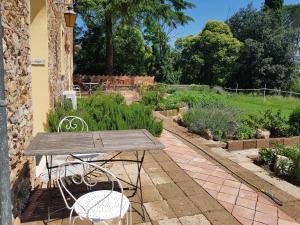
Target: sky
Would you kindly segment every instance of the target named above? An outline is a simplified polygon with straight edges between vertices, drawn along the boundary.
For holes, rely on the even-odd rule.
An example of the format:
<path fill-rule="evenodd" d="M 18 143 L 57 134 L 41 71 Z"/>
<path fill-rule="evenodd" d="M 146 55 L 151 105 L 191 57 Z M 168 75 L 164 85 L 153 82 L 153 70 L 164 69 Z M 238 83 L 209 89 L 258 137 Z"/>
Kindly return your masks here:
<path fill-rule="evenodd" d="M 195 20 L 182 27 L 182 25 L 172 32 L 171 37 L 171 43 L 173 44 L 176 40 L 178 38 L 190 35 L 190 34 L 194 35 L 199 33 L 205 24 L 209 20 L 221 20 L 223 21 L 227 19 L 241 8 L 246 7 L 249 3 L 253 3 L 254 8 L 261 8 L 265 0 L 190 0 L 195 6 L 195 8 L 187 10 L 186 14 L 192 17 Z M 300 0 L 284 0 L 285 5 L 292 4 L 300 4 Z"/>

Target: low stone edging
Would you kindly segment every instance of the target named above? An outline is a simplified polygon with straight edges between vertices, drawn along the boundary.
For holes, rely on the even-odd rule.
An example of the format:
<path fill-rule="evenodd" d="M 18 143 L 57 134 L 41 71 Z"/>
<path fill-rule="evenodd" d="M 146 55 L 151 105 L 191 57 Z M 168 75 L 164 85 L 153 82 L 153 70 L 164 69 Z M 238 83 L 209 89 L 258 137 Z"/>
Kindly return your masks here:
<path fill-rule="evenodd" d="M 169 117 L 178 116 L 178 114 L 181 114 L 187 111 L 189 109 L 187 108 L 189 107 L 186 106 L 182 107 L 178 109 L 174 109 L 161 111 L 156 111 L 159 113 L 165 116 Z"/>
<path fill-rule="evenodd" d="M 265 148 L 272 147 L 276 144 L 282 144 L 286 146 L 290 146 L 295 145 L 300 143 L 300 136 L 294 136 L 296 137 L 280 138 L 258 139 L 238 140 L 231 141 L 227 141 L 227 149 L 231 151 L 242 150 L 257 148 L 260 148 L 267 147 Z"/>

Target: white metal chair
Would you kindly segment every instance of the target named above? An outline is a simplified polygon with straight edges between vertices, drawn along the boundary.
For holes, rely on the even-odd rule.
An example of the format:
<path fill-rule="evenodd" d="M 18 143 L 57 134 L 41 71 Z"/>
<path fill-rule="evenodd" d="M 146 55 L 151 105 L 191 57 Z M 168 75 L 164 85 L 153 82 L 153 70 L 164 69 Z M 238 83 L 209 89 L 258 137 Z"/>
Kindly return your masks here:
<path fill-rule="evenodd" d="M 129 200 L 123 193 L 123 188 L 121 182 L 110 171 L 95 164 L 79 161 L 74 162 L 68 162 L 61 164 L 58 168 L 56 177 L 57 179 L 57 184 L 67 208 L 70 210 L 69 224 L 75 224 L 76 219 L 87 220 L 93 223 L 99 223 L 108 224 L 107 221 L 115 220 L 119 225 L 123 224 L 122 220 L 126 218 L 126 225 L 132 224 L 132 208 Z M 66 177 L 71 179 L 75 185 L 84 185 L 91 191 L 76 198 L 68 186 L 65 181 L 65 176 L 66 172 L 65 169 L 67 169 L 69 174 L 73 174 L 74 176 Z M 98 182 L 102 182 L 109 183 L 110 185 L 108 190 L 96 190 Z M 83 169 L 85 167 L 92 168 L 92 174 Z M 73 218 L 73 212 L 74 212 L 78 215 Z M 92 176 L 96 173 L 101 176 Z"/>
<path fill-rule="evenodd" d="M 74 130 L 83 131 L 89 131 L 88 125 L 87 124 L 82 118 L 75 116 L 65 116 L 60 122 L 58 126 L 57 132 L 70 131 L 76 131 Z M 92 160 L 92 158 L 102 155 L 103 157 L 104 153 L 92 153 L 90 154 L 74 154 L 73 156 L 76 158 L 88 161 Z"/>

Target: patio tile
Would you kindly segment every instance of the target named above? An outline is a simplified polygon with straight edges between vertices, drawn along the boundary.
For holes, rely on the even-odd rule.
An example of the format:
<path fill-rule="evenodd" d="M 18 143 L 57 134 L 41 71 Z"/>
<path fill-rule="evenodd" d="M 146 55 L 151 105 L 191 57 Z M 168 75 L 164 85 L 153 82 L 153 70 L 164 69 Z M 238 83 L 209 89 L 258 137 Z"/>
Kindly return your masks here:
<path fill-rule="evenodd" d="M 165 172 L 161 171 L 162 172 L 152 172 L 148 173 L 149 176 L 153 183 L 157 185 L 158 184 L 172 183 L 172 181 L 170 177 Z"/>
<path fill-rule="evenodd" d="M 243 207 L 255 210 L 256 204 L 257 202 L 254 200 L 250 200 L 245 198 L 239 197 L 237 199 L 236 205 L 243 206 Z"/>
<path fill-rule="evenodd" d="M 162 169 L 160 165 L 156 162 L 150 162 L 146 163 L 143 163 L 143 166 L 142 166 L 144 170 L 148 173 L 149 172 L 158 172 L 162 171 Z"/>
<path fill-rule="evenodd" d="M 278 221 L 278 225 L 299 225 L 299 223 L 295 222 L 288 221 L 288 220 L 279 219 Z"/>
<path fill-rule="evenodd" d="M 252 189 L 244 184 L 241 184 L 241 185 L 240 189 L 248 191 L 254 191 Z"/>
<path fill-rule="evenodd" d="M 205 190 L 214 198 L 217 199 L 217 196 L 219 192 L 214 190 L 208 189 Z"/>
<path fill-rule="evenodd" d="M 134 225 L 152 225 L 151 222 L 148 222 L 144 223 L 140 223 Z"/>
<path fill-rule="evenodd" d="M 236 196 L 224 193 L 219 193 L 217 197 L 218 200 L 230 203 L 231 204 L 235 204 L 236 198 Z"/>
<path fill-rule="evenodd" d="M 224 179 L 227 175 L 227 173 L 226 172 L 222 172 L 220 171 L 216 170 L 210 175 Z"/>
<path fill-rule="evenodd" d="M 195 181 L 201 186 L 202 186 L 207 182 L 196 178 L 195 177 Z"/>
<path fill-rule="evenodd" d="M 234 181 L 230 180 L 225 180 L 223 184 L 224 185 L 229 187 L 238 188 L 242 185 L 240 184 L 242 183 Z"/>
<path fill-rule="evenodd" d="M 232 215 L 236 217 L 242 217 L 253 221 L 254 216 L 255 212 L 254 210 L 240 206 L 235 205 L 232 212 Z"/>
<path fill-rule="evenodd" d="M 174 213 L 169 206 L 165 200 L 161 201 L 158 201 L 145 203 L 144 205 L 149 215 L 150 219 L 157 221 L 165 219 L 172 218 L 176 217 Z"/>
<path fill-rule="evenodd" d="M 181 225 L 180 221 L 176 218 L 171 218 L 173 219 L 166 219 L 157 221 L 158 223 L 158 225 Z"/>
<path fill-rule="evenodd" d="M 232 195 L 238 195 L 239 191 L 239 189 L 226 186 L 222 186 L 220 190 L 220 192 Z"/>
<path fill-rule="evenodd" d="M 167 171 L 180 170 L 182 169 L 174 162 L 172 161 L 165 161 L 163 162 L 159 162 L 160 166 L 164 169 L 163 170 Z"/>
<path fill-rule="evenodd" d="M 212 190 L 217 191 L 219 192 L 222 186 L 219 184 L 208 182 L 206 182 L 203 186 L 204 189 L 208 189 Z"/>
<path fill-rule="evenodd" d="M 238 180 L 230 174 L 228 174 L 226 178 L 228 180 L 230 180 L 238 182 Z"/>
<path fill-rule="evenodd" d="M 252 225 L 253 224 L 253 220 L 250 220 L 243 217 L 237 216 L 234 217 L 243 225 Z"/>
<path fill-rule="evenodd" d="M 180 222 L 184 225 L 211 225 L 211 223 L 207 220 L 205 216 L 201 214 L 197 214 L 199 215 L 190 216 L 186 216 L 182 217 L 179 218 Z"/>
<path fill-rule="evenodd" d="M 274 204 L 270 201 L 266 199 L 266 198 L 261 195 L 259 195 L 258 198 L 258 202 L 259 202 L 273 206 Z"/>
<path fill-rule="evenodd" d="M 198 209 L 190 199 L 186 197 L 179 197 L 175 198 L 169 199 L 167 201 L 169 205 L 173 210 L 175 213 L 177 217 L 187 216 L 194 215 L 200 213 L 199 209 Z"/>
<path fill-rule="evenodd" d="M 218 202 L 229 212 L 231 213 L 233 209 L 234 205 L 227 202 L 221 201 L 219 200 Z"/>
<path fill-rule="evenodd" d="M 255 221 L 254 220 L 253 225 L 265 225 L 265 224 Z"/>
<path fill-rule="evenodd" d="M 150 185 L 142 187 L 143 195 L 144 202 L 150 202 L 154 201 L 163 200 L 163 199 L 159 192 L 155 187 L 156 186 Z"/>
<path fill-rule="evenodd" d="M 212 182 L 210 183 L 223 184 L 224 182 L 224 178 L 217 177 L 213 176 L 209 176 L 207 179 L 207 181 Z"/>
<path fill-rule="evenodd" d="M 184 192 L 174 183 L 168 183 L 164 184 L 159 184 L 156 186 L 161 195 L 164 199 L 167 199 L 176 197 L 185 196 Z"/>
<path fill-rule="evenodd" d="M 256 209 L 256 211 L 262 212 L 268 214 L 270 214 L 274 216 L 277 216 L 277 207 L 266 204 L 260 203 L 262 202 L 257 202 Z"/>
<path fill-rule="evenodd" d="M 195 182 L 196 181 L 190 180 L 192 181 L 184 181 L 175 183 L 189 196 L 191 195 L 195 195 L 201 193 L 202 193 L 201 190 L 202 189 L 200 185 Z"/>
<path fill-rule="evenodd" d="M 255 201 L 257 200 L 257 195 L 258 197 L 257 193 L 256 193 L 252 191 L 241 190 L 240 189 L 239 194 L 240 197 L 252 200 L 256 200 Z"/>
<path fill-rule="evenodd" d="M 256 212 L 255 215 L 254 219 L 255 221 L 263 223 L 269 225 L 277 225 L 277 217 L 274 217 L 268 214 L 260 212 Z"/>
<path fill-rule="evenodd" d="M 281 219 L 293 222 L 295 222 L 295 220 L 289 216 L 284 212 L 280 209 L 278 209 L 278 217 Z"/>
<path fill-rule="evenodd" d="M 178 171 L 168 171 L 166 172 L 171 178 L 174 182 L 191 181 L 192 181 L 192 178 L 188 175 L 182 170 Z"/>
<path fill-rule="evenodd" d="M 225 209 L 212 197 L 207 193 L 205 191 L 204 193 L 196 195 L 190 196 L 191 201 L 202 211 L 200 212 L 217 211 Z"/>
<path fill-rule="evenodd" d="M 240 225 L 240 223 L 227 211 L 223 208 L 221 209 L 223 210 L 213 211 L 209 211 L 205 213 L 206 218 L 214 225 Z"/>

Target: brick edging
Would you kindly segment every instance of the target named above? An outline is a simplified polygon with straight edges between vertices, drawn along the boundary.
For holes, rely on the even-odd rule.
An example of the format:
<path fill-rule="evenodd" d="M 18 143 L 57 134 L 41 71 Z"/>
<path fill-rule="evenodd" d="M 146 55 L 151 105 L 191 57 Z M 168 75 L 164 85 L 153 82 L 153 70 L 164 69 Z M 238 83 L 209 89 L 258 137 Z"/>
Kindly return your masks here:
<path fill-rule="evenodd" d="M 272 147 L 276 144 L 282 144 L 286 146 L 291 146 L 300 143 L 300 136 L 293 136 L 295 137 L 279 138 L 259 139 L 236 140 L 231 141 L 227 141 L 227 146 L 226 148 L 231 151 L 242 150 L 257 148 L 267 147 Z"/>

